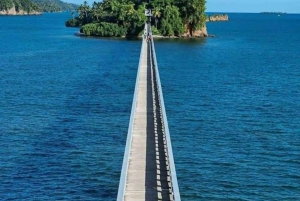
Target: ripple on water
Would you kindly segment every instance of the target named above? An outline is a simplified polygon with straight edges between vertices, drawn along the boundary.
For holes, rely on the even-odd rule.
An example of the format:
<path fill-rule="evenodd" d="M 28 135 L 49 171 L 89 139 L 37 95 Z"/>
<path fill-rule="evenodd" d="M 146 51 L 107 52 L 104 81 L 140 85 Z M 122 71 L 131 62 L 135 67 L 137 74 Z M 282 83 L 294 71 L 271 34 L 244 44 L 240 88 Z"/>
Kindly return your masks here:
<path fill-rule="evenodd" d="M 225 24 L 213 23 L 207 25 L 209 31 L 219 37 L 202 40 L 156 40 L 156 48 L 170 129 L 178 179 L 182 200 L 190 201 L 201 200 L 223 200 L 249 201 L 255 200 L 290 201 L 299 200 L 300 194 L 299 128 L 300 116 L 300 94 L 298 60 L 300 53 L 297 45 L 299 40 L 297 33 L 295 22 L 300 19 L 299 15 L 288 15 L 280 21 L 276 19 L 276 26 L 264 26 L 275 22 L 272 16 L 249 14 L 230 14 L 231 21 Z M 0 18 L 1 47 L 0 52 L 0 106 L 0 190 L 1 200 L 112 200 L 116 199 L 133 93 L 140 48 L 140 41 L 115 40 L 74 37 L 74 29 L 67 29 L 60 23 L 69 18 L 68 12 L 57 14 L 46 14 L 39 18 L 29 17 Z M 271 38 L 267 33 L 270 28 L 273 34 Z M 284 30 L 277 28 L 285 26 Z"/>

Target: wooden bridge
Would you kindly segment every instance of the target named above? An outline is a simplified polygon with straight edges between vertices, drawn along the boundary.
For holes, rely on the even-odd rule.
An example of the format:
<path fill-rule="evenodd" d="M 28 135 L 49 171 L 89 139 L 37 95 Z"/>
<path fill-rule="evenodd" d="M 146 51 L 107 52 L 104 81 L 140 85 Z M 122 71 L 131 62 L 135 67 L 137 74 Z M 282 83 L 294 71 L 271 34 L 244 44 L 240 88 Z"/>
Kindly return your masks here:
<path fill-rule="evenodd" d="M 152 38 L 151 28 L 146 23 L 142 44 L 139 64 L 133 101 L 127 139 L 123 162 L 122 170 L 120 180 L 117 201 L 140 201 L 171 200 L 180 201 L 180 197 L 170 138 L 167 119 L 160 80 L 157 63 L 153 39 L 148 41 L 148 35 Z"/>

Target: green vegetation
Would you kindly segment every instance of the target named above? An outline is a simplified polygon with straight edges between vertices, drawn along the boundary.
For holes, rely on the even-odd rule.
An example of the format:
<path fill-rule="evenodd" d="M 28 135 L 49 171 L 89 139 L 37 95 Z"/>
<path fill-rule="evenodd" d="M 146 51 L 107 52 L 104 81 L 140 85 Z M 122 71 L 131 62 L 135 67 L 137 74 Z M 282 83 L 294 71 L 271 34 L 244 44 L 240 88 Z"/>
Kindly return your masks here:
<path fill-rule="evenodd" d="M 152 8 L 152 25 L 155 29 L 155 33 L 165 36 L 179 36 L 186 33 L 192 36 L 195 31 L 200 29 L 205 26 L 205 22 L 206 18 L 205 13 L 205 0 L 152 0 L 150 5 L 141 0 L 104 0 L 101 2 L 96 2 L 90 7 L 86 2 L 78 7 L 78 17 L 74 18 L 74 16 L 66 22 L 66 26 L 82 26 L 81 31 L 84 35 L 105 36 L 120 36 L 120 34 L 130 37 L 139 35 L 144 28 L 144 24 L 147 19 L 144 14 L 146 8 Z M 111 33 L 107 33 L 108 29 Z"/>
<path fill-rule="evenodd" d="M 0 11 L 6 11 L 10 9 L 15 5 L 16 10 L 18 13 L 21 9 L 29 13 L 33 11 L 50 12 L 70 11 L 74 11 L 78 9 L 78 5 L 69 3 L 65 3 L 59 0 L 0 0 Z"/>
<path fill-rule="evenodd" d="M 65 22 L 67 23 L 65 23 L 67 27 L 79 27 L 83 24 L 79 24 L 81 23 L 79 20 L 75 19 L 71 19 L 67 21 Z"/>
<path fill-rule="evenodd" d="M 102 36 L 106 37 L 119 36 L 117 37 L 124 36 L 126 33 L 126 29 L 125 29 L 122 27 L 115 24 L 103 22 L 99 23 L 90 23 L 85 25 L 81 28 L 81 32 L 88 36 L 89 36 L 92 34 L 96 36 Z"/>
<path fill-rule="evenodd" d="M 0 3 L 0 11 L 3 11 L 8 10 L 13 7 L 13 1 L 11 0 L 1 0 Z"/>
<path fill-rule="evenodd" d="M 73 11 L 77 10 L 78 6 L 79 5 L 68 3 L 66 3 L 59 0 L 31 0 L 38 5 L 43 12 L 52 12 L 69 11 Z"/>
<path fill-rule="evenodd" d="M 39 11 L 39 10 L 38 6 L 31 1 L 29 0 L 1 0 L 0 3 L 0 11 L 6 11 L 10 9 L 14 6 L 15 6 L 16 11 L 19 12 L 22 10 L 27 12 L 28 13 L 32 12 L 33 11 Z"/>

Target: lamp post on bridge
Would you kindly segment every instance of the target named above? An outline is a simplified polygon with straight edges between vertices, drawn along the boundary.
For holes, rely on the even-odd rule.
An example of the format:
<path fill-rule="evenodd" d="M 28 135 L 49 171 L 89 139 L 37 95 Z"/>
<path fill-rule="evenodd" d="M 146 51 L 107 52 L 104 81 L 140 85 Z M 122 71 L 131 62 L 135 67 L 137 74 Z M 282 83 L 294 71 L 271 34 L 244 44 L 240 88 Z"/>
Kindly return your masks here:
<path fill-rule="evenodd" d="M 147 18 L 147 23 L 150 27 L 151 25 L 151 21 L 152 13 L 152 9 L 153 7 L 151 3 L 151 0 L 148 0 L 148 4 L 146 6 L 145 15 L 148 19 Z"/>

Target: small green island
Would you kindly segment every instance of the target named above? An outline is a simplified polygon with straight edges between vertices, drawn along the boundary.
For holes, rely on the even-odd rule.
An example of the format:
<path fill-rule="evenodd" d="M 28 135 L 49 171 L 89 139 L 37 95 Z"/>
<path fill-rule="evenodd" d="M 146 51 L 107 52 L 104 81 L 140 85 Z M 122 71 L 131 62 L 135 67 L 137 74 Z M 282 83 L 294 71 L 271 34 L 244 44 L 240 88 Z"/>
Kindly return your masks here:
<path fill-rule="evenodd" d="M 86 1 L 78 7 L 78 15 L 76 18 L 74 13 L 72 13 L 72 18 L 66 21 L 66 27 L 80 27 L 80 34 L 86 36 L 111 37 L 136 37 L 142 35 L 144 24 L 147 19 L 145 15 L 145 9 L 152 9 L 152 19 L 151 23 L 153 35 L 164 37 L 207 37 L 205 7 L 206 0 L 152 0 L 150 5 L 140 0 L 104 0 L 101 2 L 95 2 L 90 7 Z"/>
<path fill-rule="evenodd" d="M 78 6 L 79 5 L 68 3 L 66 3 L 59 0 L 0 0 L 0 15 L 41 15 L 43 11 L 44 12 L 53 12 L 72 11 L 77 10 Z"/>

